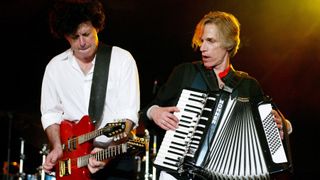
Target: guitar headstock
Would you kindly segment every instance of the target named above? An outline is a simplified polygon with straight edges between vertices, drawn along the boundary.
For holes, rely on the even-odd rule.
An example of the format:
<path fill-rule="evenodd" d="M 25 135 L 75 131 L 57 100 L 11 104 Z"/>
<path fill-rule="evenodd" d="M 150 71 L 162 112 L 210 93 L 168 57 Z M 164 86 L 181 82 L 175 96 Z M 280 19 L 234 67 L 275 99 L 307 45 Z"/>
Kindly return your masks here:
<path fill-rule="evenodd" d="M 48 155 L 49 151 L 48 145 L 47 144 L 43 144 L 42 149 L 38 152 L 42 155 L 46 155 L 44 156 Z"/>
<path fill-rule="evenodd" d="M 115 122 L 111 123 L 107 123 L 105 127 L 103 129 L 103 134 L 107 136 L 108 137 L 113 137 L 122 133 L 125 131 L 126 123 L 124 122 Z"/>
<path fill-rule="evenodd" d="M 136 137 L 131 138 L 130 137 L 128 141 L 127 142 L 128 148 L 128 152 L 131 154 L 135 154 L 140 152 L 144 150 L 145 150 L 146 144 L 146 140 L 147 139 L 138 137 L 134 136 Z"/>

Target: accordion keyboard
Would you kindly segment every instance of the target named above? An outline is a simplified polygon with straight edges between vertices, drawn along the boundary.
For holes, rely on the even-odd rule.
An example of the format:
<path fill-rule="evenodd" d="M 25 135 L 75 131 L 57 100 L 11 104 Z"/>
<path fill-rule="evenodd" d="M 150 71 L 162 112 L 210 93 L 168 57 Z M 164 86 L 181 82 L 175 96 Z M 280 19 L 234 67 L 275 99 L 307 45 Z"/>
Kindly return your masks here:
<path fill-rule="evenodd" d="M 177 130 L 167 130 L 155 160 L 154 164 L 159 166 L 170 170 L 177 171 L 179 162 L 182 157 L 187 156 L 194 156 L 194 153 L 198 148 L 200 144 L 201 138 L 203 135 L 203 131 L 206 127 L 206 123 L 209 119 L 205 117 L 201 117 L 202 111 L 213 111 L 209 108 L 204 107 L 208 99 L 213 100 L 212 97 L 208 97 L 207 94 L 184 89 L 181 94 L 178 102 L 177 106 L 181 111 L 174 113 L 176 117 L 180 120 L 178 126 Z"/>

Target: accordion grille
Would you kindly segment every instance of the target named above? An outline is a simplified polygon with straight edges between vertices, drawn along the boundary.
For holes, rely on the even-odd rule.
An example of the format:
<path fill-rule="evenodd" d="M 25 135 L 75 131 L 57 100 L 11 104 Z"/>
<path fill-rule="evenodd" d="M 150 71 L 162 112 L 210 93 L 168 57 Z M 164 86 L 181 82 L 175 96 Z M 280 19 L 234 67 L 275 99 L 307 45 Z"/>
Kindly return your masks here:
<path fill-rule="evenodd" d="M 229 113 L 224 113 L 219 125 L 218 125 L 216 133 L 212 142 L 210 145 L 210 150 L 207 155 L 204 162 L 204 167 L 212 172 L 217 178 L 230 179 L 248 178 L 257 179 L 268 179 L 269 174 L 268 171 L 259 139 L 256 127 L 254 123 L 254 118 L 252 114 L 251 106 L 248 101 L 240 101 L 235 97 L 232 101 L 230 98 L 225 112 Z"/>

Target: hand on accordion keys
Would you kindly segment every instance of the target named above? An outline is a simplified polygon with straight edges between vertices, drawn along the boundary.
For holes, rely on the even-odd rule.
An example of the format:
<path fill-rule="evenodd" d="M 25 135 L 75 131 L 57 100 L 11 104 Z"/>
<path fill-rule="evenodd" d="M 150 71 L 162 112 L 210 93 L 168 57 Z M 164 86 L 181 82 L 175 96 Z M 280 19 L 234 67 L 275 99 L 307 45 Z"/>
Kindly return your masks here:
<path fill-rule="evenodd" d="M 273 110 L 271 111 L 274 117 L 274 121 L 275 121 L 279 130 L 281 139 L 283 139 L 284 135 L 284 127 L 286 131 L 286 133 L 290 134 L 292 131 L 292 127 L 290 122 L 285 118 L 281 112 L 276 110 Z"/>
<path fill-rule="evenodd" d="M 274 120 L 276 123 L 279 130 L 281 139 L 283 139 L 283 123 L 282 119 L 279 114 L 276 110 L 272 110 L 271 113 L 273 114 Z"/>

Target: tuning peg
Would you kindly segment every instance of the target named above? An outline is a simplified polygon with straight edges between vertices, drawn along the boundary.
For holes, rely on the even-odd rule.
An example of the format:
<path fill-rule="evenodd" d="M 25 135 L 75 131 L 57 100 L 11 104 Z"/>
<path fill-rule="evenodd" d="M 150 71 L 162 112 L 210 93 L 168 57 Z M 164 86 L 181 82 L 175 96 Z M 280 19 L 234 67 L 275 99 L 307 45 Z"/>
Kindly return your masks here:
<path fill-rule="evenodd" d="M 120 138 L 118 136 L 117 134 L 117 136 L 113 136 L 113 141 L 118 141 Z"/>

